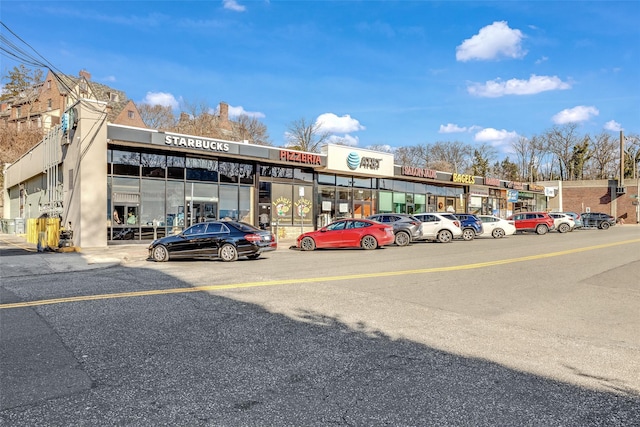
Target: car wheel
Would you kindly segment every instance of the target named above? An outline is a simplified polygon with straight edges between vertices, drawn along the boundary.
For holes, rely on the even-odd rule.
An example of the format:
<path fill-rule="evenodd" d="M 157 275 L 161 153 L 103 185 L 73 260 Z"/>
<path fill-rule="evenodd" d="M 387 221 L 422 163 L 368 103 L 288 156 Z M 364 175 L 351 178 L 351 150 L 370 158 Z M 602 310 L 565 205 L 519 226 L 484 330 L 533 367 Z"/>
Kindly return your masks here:
<path fill-rule="evenodd" d="M 605 221 L 606 222 L 602 222 L 600 228 L 604 230 L 607 230 L 610 226 L 610 224 L 609 223 Z"/>
<path fill-rule="evenodd" d="M 301 249 L 305 251 L 313 251 L 316 247 L 315 241 L 310 237 L 305 237 L 301 240 L 300 245 Z"/>
<path fill-rule="evenodd" d="M 561 233 L 565 233 L 569 231 L 570 227 L 568 224 L 564 223 L 563 223 L 559 225 L 558 230 Z"/>
<path fill-rule="evenodd" d="M 548 227 L 545 225 L 541 224 L 536 227 L 536 233 L 539 235 L 543 235 L 547 233 L 548 231 Z"/>
<path fill-rule="evenodd" d="M 492 235 L 493 238 L 501 238 L 505 236 L 505 234 L 504 230 L 500 228 L 497 228 L 493 230 Z"/>
<path fill-rule="evenodd" d="M 395 236 L 395 244 L 398 246 L 408 246 L 411 241 L 409 234 L 403 231 L 399 231 Z"/>
<path fill-rule="evenodd" d="M 452 241 L 453 237 L 452 233 L 448 230 L 440 230 L 442 231 L 438 232 L 437 237 L 438 242 L 443 243 L 447 243 Z"/>
<path fill-rule="evenodd" d="M 370 250 L 375 249 L 378 247 L 378 243 L 376 239 L 372 236 L 368 235 L 362 238 L 361 243 L 361 247 L 366 250 Z"/>
<path fill-rule="evenodd" d="M 159 245 L 154 248 L 152 252 L 152 256 L 154 260 L 154 261 L 161 262 L 165 262 L 169 260 L 169 253 L 166 247 L 162 245 Z"/>
<path fill-rule="evenodd" d="M 255 254 L 249 255 L 246 257 L 251 260 L 254 260 L 259 258 L 261 254 L 259 253 Z"/>
<path fill-rule="evenodd" d="M 220 250 L 219 255 L 219 256 L 223 261 L 228 262 L 235 261 L 238 257 L 237 250 L 233 245 L 229 244 L 224 244 Z"/>
<path fill-rule="evenodd" d="M 475 235 L 475 233 L 473 229 L 464 229 L 462 235 L 463 240 L 468 241 L 470 241 L 474 239 Z"/>

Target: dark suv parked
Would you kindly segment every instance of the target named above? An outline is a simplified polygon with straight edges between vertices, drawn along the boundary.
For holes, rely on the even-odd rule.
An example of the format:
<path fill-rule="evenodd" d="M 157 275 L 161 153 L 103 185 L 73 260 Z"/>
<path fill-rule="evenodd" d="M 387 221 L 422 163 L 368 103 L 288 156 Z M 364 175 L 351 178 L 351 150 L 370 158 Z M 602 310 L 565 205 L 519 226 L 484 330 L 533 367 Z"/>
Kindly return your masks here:
<path fill-rule="evenodd" d="M 583 227 L 587 228 L 591 227 L 595 227 L 601 229 L 607 229 L 611 226 L 616 224 L 615 218 L 607 214 L 603 213 L 593 212 L 588 213 L 582 213 L 581 215 L 583 223 Z"/>
<path fill-rule="evenodd" d="M 479 218 L 472 214 L 455 214 L 455 217 L 461 222 L 462 234 L 462 239 L 468 241 L 472 240 L 478 235 L 483 233 L 483 223 Z"/>
<path fill-rule="evenodd" d="M 413 241 L 420 238 L 422 234 L 421 227 L 421 221 L 411 215 L 405 214 L 400 214 L 387 213 L 383 214 L 377 214 L 366 217 L 368 219 L 392 225 L 394 230 L 395 238 L 395 244 L 398 246 L 407 246 Z"/>

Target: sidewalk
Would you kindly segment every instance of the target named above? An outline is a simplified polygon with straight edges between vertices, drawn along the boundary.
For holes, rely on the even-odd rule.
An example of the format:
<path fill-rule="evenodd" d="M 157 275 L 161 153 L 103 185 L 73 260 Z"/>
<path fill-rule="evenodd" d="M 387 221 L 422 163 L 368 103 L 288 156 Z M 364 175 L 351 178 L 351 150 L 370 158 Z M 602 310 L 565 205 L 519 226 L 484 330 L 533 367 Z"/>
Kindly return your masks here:
<path fill-rule="evenodd" d="M 60 272 L 79 271 L 104 268 L 136 261 L 143 261 L 147 259 L 149 243 L 138 243 L 110 245 L 106 247 L 88 248 L 79 248 L 73 252 L 37 251 L 37 245 L 28 243 L 22 235 L 0 234 L 0 278 L 7 277 L 28 276 L 54 274 Z M 278 242 L 278 250 L 288 250 L 290 246 L 295 245 L 295 239 L 283 239 Z"/>

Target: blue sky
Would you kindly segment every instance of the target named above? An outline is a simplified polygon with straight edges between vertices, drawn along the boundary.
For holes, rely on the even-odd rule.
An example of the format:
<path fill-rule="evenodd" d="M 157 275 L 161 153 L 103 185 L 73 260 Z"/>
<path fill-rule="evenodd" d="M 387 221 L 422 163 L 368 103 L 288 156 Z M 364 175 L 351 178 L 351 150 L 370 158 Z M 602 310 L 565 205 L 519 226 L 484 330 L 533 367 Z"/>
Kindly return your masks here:
<path fill-rule="evenodd" d="M 541 134 L 555 125 L 577 122 L 581 133 L 594 135 L 603 132 L 640 134 L 640 1 L 419 1 L 100 1 L 2 1 L 1 21 L 64 74 L 77 75 L 82 68 L 90 72 L 94 80 L 124 91 L 137 103 L 160 103 L 178 108 L 183 101 L 217 107 L 221 100 L 229 104 L 231 114 L 247 113 L 265 124 L 274 145 L 284 145 L 286 129 L 294 120 L 321 121 L 324 129 L 355 146 L 366 148 L 376 144 L 395 147 L 446 141 L 493 144 L 501 154 L 509 154 L 512 139 Z M 2 75 L 17 63 L 2 55 Z"/>

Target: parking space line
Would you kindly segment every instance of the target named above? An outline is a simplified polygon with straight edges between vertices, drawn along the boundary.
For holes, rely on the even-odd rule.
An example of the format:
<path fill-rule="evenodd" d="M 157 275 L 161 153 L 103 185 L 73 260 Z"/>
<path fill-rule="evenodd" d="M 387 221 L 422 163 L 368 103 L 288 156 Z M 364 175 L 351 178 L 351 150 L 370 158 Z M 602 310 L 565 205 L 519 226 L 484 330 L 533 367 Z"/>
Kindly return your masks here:
<path fill-rule="evenodd" d="M 112 299 L 197 292 L 208 292 L 222 290 L 283 285 L 339 281 L 358 279 L 432 273 L 476 269 L 548 258 L 573 254 L 611 247 L 640 242 L 640 238 L 624 241 L 534 255 L 483 262 L 443 267 L 433 267 L 429 268 L 371 273 L 366 273 L 337 276 L 287 279 L 216 285 L 166 289 L 80 296 L 15 303 L 0 304 L 0 309 L 9 309 L 78 302 Z"/>

